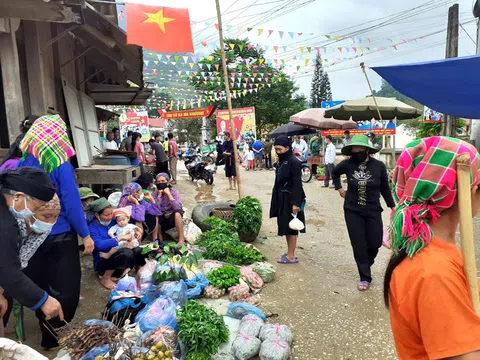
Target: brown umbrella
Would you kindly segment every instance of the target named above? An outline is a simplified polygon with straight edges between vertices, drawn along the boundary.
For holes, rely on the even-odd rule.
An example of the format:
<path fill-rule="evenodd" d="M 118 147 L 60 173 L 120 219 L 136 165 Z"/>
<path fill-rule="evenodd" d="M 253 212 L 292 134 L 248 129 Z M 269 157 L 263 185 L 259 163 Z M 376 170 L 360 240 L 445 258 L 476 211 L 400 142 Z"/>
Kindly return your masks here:
<path fill-rule="evenodd" d="M 373 97 L 362 98 L 364 99 L 349 100 L 341 104 L 326 110 L 324 115 L 327 117 L 334 117 L 337 119 L 347 120 L 351 118 L 355 121 L 370 120 L 374 118 L 379 120 L 378 112 Z M 396 118 L 399 120 L 412 119 L 422 115 L 422 111 L 415 108 L 400 101 L 391 98 L 375 97 L 378 107 L 383 119 L 392 119 Z"/>
<path fill-rule="evenodd" d="M 357 127 L 356 123 L 352 121 L 347 121 L 330 118 L 325 118 L 325 109 L 321 108 L 310 108 L 293 115 L 290 117 L 290 121 L 298 125 L 314 128 L 322 130 L 337 129 L 356 129 Z"/>

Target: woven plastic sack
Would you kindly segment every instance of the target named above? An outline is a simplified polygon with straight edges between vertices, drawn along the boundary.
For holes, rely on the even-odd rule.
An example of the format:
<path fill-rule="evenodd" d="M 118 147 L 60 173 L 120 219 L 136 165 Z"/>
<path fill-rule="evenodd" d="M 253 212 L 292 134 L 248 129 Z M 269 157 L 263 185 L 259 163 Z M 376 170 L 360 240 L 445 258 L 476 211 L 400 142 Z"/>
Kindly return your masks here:
<path fill-rule="evenodd" d="M 264 325 L 264 322 L 261 318 L 256 315 L 246 315 L 246 316 L 242 318 L 240 325 L 239 331 L 240 331 L 249 336 L 251 336 L 258 337 L 261 330 Z"/>
<path fill-rule="evenodd" d="M 291 351 L 290 346 L 285 342 L 278 338 L 266 340 L 262 343 L 259 355 L 261 360 L 286 360 L 290 357 Z"/>
<path fill-rule="evenodd" d="M 206 260 L 202 267 L 202 272 L 206 275 L 212 271 L 220 268 L 224 266 L 222 263 L 214 260 L 208 260 L 207 262 Z"/>
<path fill-rule="evenodd" d="M 260 332 L 259 337 L 262 341 L 279 338 L 283 341 L 291 345 L 293 341 L 293 334 L 289 328 L 285 325 L 275 324 L 267 324 L 262 327 Z"/>
<path fill-rule="evenodd" d="M 248 298 L 250 294 L 249 295 L 250 290 L 249 286 L 245 284 L 239 284 L 234 286 L 233 286 L 228 289 L 229 293 L 229 300 L 232 302 L 238 301 L 242 301 L 247 298 Z"/>
<path fill-rule="evenodd" d="M 237 319 L 241 319 L 245 316 L 250 314 L 254 314 L 261 318 L 261 319 L 265 321 L 266 317 L 261 310 L 254 306 L 247 304 L 239 302 L 234 302 L 230 304 L 229 303 L 227 314 L 227 316 Z"/>
<path fill-rule="evenodd" d="M 168 349 L 172 350 L 176 348 L 178 341 L 177 336 L 175 331 L 172 327 L 165 325 L 161 325 L 153 330 L 146 333 L 142 336 L 142 342 L 144 346 L 149 348 L 155 345 L 159 342 L 162 342 Z"/>
<path fill-rule="evenodd" d="M 251 266 L 253 271 L 259 275 L 265 283 L 269 283 L 273 281 L 275 277 L 276 272 L 276 268 L 271 264 L 267 262 L 256 262 Z"/>
<path fill-rule="evenodd" d="M 241 275 L 245 278 L 252 288 L 256 289 L 260 289 L 264 286 L 264 282 L 260 275 L 249 268 L 247 267 L 241 267 L 240 270 Z"/>
<path fill-rule="evenodd" d="M 136 317 L 136 322 L 140 323 L 140 328 L 144 333 L 148 331 L 152 330 L 161 325 L 167 325 L 177 330 L 176 315 L 176 306 L 172 299 L 162 295 L 160 295 L 155 301 L 147 305 Z"/>
<path fill-rule="evenodd" d="M 236 360 L 248 360 L 258 355 L 261 347 L 261 341 L 255 337 L 247 335 L 240 331 L 234 341 L 232 345 L 232 352 Z"/>
<path fill-rule="evenodd" d="M 199 298 L 202 294 L 204 290 L 209 284 L 209 282 L 207 278 L 204 274 L 200 273 L 195 275 L 192 279 L 189 279 L 185 280 L 185 284 L 186 284 L 188 288 L 186 292 L 187 298 L 188 300 L 193 299 Z"/>
<path fill-rule="evenodd" d="M 187 300 L 187 287 L 184 281 L 180 280 L 179 282 L 163 282 L 157 287 L 161 295 L 167 296 L 173 300 L 176 306 L 180 306 L 181 307 L 185 305 Z"/>

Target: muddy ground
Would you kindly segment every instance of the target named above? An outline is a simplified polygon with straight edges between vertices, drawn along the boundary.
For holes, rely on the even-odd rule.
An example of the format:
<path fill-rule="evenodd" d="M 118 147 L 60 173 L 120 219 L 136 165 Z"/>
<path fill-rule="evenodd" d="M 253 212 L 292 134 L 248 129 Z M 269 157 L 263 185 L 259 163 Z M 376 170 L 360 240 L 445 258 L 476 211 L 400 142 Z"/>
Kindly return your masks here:
<path fill-rule="evenodd" d="M 300 262 L 296 265 L 278 265 L 276 281 L 268 285 L 261 293 L 262 301 L 261 308 L 266 312 L 278 314 L 274 321 L 286 324 L 291 327 L 295 335 L 293 359 L 312 360 L 347 360 L 384 360 L 397 359 L 390 330 L 388 313 L 382 302 L 382 286 L 383 274 L 388 258 L 388 251 L 382 247 L 373 270 L 373 282 L 370 291 L 362 293 L 356 290 L 357 272 L 343 217 L 342 201 L 337 192 L 331 189 L 321 188 L 321 182 L 313 180 L 304 186 L 307 197 L 306 215 L 307 219 L 307 233 L 300 236 L 298 254 Z M 268 258 L 273 263 L 285 250 L 285 240 L 276 236 L 276 220 L 267 219 L 274 174 L 267 170 L 248 172 L 242 170 L 241 174 L 244 185 L 244 194 L 257 197 L 264 207 L 264 220 L 260 235 L 255 244 Z M 184 204 L 190 212 L 197 203 L 216 201 L 235 201 L 239 198 L 236 192 L 230 191 L 221 169 L 213 186 L 198 186 L 188 180 L 185 172 L 181 172 L 177 187 L 182 195 Z M 98 317 L 106 302 L 109 293 L 100 286 L 92 270 L 91 257 L 83 257 L 82 262 L 83 273 L 82 282 L 82 299 L 77 313 L 76 322 Z M 26 310 L 27 344 L 37 348 L 40 342 L 38 326 L 30 311 Z M 47 354 L 50 359 L 54 357 L 53 353 Z M 478 229 L 478 220 L 474 225 Z M 184 164 L 179 163 L 180 170 Z"/>

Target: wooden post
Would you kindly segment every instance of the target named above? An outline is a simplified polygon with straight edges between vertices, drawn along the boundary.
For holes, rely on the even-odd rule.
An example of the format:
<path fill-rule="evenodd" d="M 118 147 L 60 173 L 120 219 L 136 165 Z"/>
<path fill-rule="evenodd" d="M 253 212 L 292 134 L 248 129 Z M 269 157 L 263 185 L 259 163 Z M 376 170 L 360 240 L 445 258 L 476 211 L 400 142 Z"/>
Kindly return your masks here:
<path fill-rule="evenodd" d="M 243 194 L 242 187 L 240 172 L 240 168 L 238 158 L 238 152 L 236 140 L 235 128 L 234 124 L 229 83 L 228 75 L 227 66 L 225 55 L 224 41 L 223 36 L 223 31 L 221 15 L 220 6 L 219 0 L 216 0 L 216 6 L 218 21 L 218 28 L 220 43 L 220 48 L 224 78 L 226 95 L 227 99 L 227 104 L 229 113 L 231 133 L 231 137 L 233 142 L 234 155 L 234 161 L 236 172 L 237 186 L 239 198 L 242 198 Z"/>
<path fill-rule="evenodd" d="M 471 193 L 470 180 L 471 170 L 470 155 L 467 153 L 457 155 L 457 172 L 458 194 L 458 200 L 460 215 L 460 224 L 461 246 L 464 264 L 464 270 L 468 285 L 470 297 L 476 314 L 480 316 L 480 302 L 478 290 L 477 271 L 475 259 L 475 248 L 473 232 L 472 210 L 471 203 Z"/>
<path fill-rule="evenodd" d="M 3 21 L 7 32 L 5 33 L 0 32 L 0 51 L 1 73 L 4 89 L 4 94 L 8 133 L 10 144 L 14 141 L 20 131 L 19 126 L 25 115 L 25 111 L 24 107 L 20 76 L 19 62 L 16 38 L 15 32 L 18 29 L 19 21 L 10 19 L 0 19 L 0 21 Z"/>
<path fill-rule="evenodd" d="M 448 17 L 447 33 L 446 52 L 446 58 L 451 58 L 458 57 L 458 49 L 459 27 L 459 4 L 455 4 L 449 8 Z M 442 124 L 441 133 L 442 136 L 447 136 L 456 137 L 456 117 L 446 114 L 445 120 Z"/>
<path fill-rule="evenodd" d="M 480 119 L 472 119 L 471 124 L 471 134 L 470 139 L 474 141 L 473 142 L 474 145 L 479 151 L 480 147 Z M 477 19 L 476 18 L 477 23 L 477 27 L 476 48 L 476 55 L 480 54 L 480 21 L 478 16 L 479 14 L 478 13 L 474 11 L 474 15 Z M 477 6 L 477 8 L 480 4 L 479 0 L 476 1 Z"/>

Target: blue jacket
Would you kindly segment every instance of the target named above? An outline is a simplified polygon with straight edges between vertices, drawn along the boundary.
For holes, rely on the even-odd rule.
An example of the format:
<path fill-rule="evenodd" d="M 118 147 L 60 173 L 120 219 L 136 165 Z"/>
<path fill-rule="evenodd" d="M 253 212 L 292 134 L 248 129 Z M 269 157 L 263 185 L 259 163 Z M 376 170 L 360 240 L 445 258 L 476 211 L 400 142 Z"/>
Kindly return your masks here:
<path fill-rule="evenodd" d="M 96 221 L 92 221 L 89 226 L 90 234 L 94 242 L 94 247 L 93 256 L 94 266 L 95 272 L 97 269 L 97 265 L 101 259 L 99 253 L 102 252 L 108 252 L 114 247 L 118 247 L 118 240 L 115 238 L 111 238 L 108 234 L 109 229 L 114 226 L 116 223 L 113 219 L 109 226 L 105 226 L 100 224 Z"/>
<path fill-rule="evenodd" d="M 61 209 L 60 216 L 49 235 L 55 235 L 70 232 L 73 228 L 78 235 L 83 238 L 89 235 L 89 229 L 84 214 L 75 179 L 73 166 L 69 162 L 65 162 L 57 168 L 50 174 L 50 178 L 56 187 L 56 192 L 59 198 L 61 205 Z M 38 160 L 33 155 L 28 155 L 26 159 L 19 162 L 18 167 L 32 166 L 42 168 Z"/>

